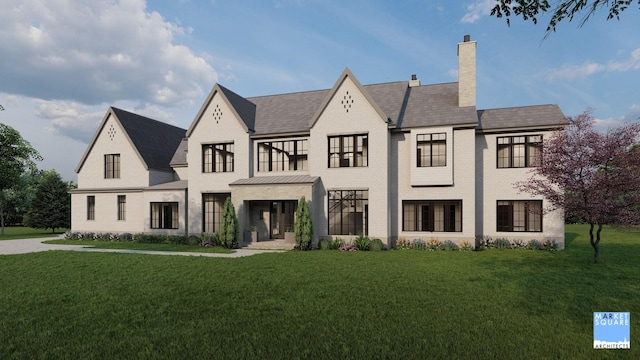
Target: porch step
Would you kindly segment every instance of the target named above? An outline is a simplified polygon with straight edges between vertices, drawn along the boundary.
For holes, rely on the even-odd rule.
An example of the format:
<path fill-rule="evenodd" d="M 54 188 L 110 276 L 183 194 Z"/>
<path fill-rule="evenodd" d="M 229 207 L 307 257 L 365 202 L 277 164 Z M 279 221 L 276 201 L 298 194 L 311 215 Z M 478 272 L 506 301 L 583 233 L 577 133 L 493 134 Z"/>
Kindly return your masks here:
<path fill-rule="evenodd" d="M 243 243 L 243 248 L 247 249 L 264 250 L 292 250 L 295 245 L 294 243 L 286 242 L 283 240 L 266 240 L 262 241 L 247 243 Z"/>

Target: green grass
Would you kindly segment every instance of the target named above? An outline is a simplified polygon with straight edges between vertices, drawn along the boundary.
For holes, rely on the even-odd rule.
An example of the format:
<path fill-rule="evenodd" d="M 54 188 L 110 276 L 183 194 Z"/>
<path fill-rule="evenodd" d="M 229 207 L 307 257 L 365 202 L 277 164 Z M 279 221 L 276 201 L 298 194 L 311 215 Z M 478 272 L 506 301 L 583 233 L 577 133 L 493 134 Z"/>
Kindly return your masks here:
<path fill-rule="evenodd" d="M 44 243 L 51 244 L 76 245 L 106 249 L 117 249 L 138 250 L 159 251 L 182 252 L 222 253 L 232 253 L 235 251 L 218 246 L 212 247 L 204 247 L 197 245 L 175 244 L 162 244 L 142 243 L 118 241 L 104 241 L 76 240 L 60 239 L 58 240 L 52 240 L 44 241 Z"/>
<path fill-rule="evenodd" d="M 511 359 L 515 358 L 592 359 L 640 358 L 640 300 L 640 233 L 618 233 L 608 228 L 603 232 L 601 265 L 592 264 L 593 255 L 585 226 L 567 226 L 567 250 L 556 252 L 494 249 L 478 252 L 439 252 L 417 251 L 355 252 L 322 251 L 273 253 L 234 259 L 54 251 L 0 257 L 0 354 L 0 358 L 230 358 L 245 359 L 296 358 L 325 359 L 359 358 L 416 359 Z M 631 311 L 631 350 L 593 350 L 593 311 Z"/>
<path fill-rule="evenodd" d="M 56 229 L 56 233 L 52 233 L 51 229 L 44 230 L 42 229 L 36 229 L 28 227 L 16 226 L 6 226 L 5 229 L 5 234 L 0 236 L 0 240 L 20 239 L 31 238 L 38 238 L 51 237 L 56 236 L 63 233 L 69 229 Z"/>

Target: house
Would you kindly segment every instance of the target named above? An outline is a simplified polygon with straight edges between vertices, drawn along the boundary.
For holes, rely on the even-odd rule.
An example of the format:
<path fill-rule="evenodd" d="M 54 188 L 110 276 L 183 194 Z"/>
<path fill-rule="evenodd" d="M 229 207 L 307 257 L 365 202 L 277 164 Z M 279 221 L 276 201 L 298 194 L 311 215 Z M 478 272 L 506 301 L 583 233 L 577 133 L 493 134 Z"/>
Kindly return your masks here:
<path fill-rule="evenodd" d="M 516 239 L 554 239 L 564 246 L 564 219 L 561 211 L 543 212 L 546 199 L 518 193 L 513 187 L 514 181 L 526 179 L 538 160 L 542 140 L 566 122 L 557 104 L 481 110 L 476 109 L 476 43 L 467 36 L 458 46 L 459 82 L 424 85 L 414 76 L 409 80 L 363 86 L 347 67 L 330 89 L 245 98 L 216 83 L 188 129 L 181 129 L 115 108 L 109 108 L 78 166 L 78 188 L 72 191 L 72 231 L 195 234 L 218 231 L 224 200 L 230 196 L 237 212 L 241 231 L 255 227 L 261 240 L 282 238 L 286 230 L 293 225 L 298 200 L 304 195 L 309 203 L 314 225 L 316 245 L 320 238 L 338 236 L 344 239 L 363 233 L 392 245 L 401 237 L 475 242 L 478 237 L 486 236 Z"/>

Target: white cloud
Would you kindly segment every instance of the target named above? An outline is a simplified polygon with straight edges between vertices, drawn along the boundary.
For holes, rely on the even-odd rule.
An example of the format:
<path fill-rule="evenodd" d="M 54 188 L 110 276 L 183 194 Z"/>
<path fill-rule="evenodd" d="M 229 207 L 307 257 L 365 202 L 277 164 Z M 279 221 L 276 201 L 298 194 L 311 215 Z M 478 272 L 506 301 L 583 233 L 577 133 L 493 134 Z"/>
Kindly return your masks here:
<path fill-rule="evenodd" d="M 640 121 L 640 104 L 632 104 L 626 114 L 613 117 L 605 118 L 595 118 L 595 128 L 602 132 L 606 132 L 614 128 L 622 125 L 629 122 L 635 122 Z"/>
<path fill-rule="evenodd" d="M 625 72 L 629 71 L 640 70 L 640 48 L 631 51 L 629 58 L 621 61 L 611 61 L 605 65 L 591 61 L 587 61 L 581 65 L 568 65 L 555 69 L 549 71 L 546 77 L 547 81 L 552 81 L 564 79 L 569 79 L 587 77 L 598 72 Z"/>
<path fill-rule="evenodd" d="M 473 24 L 477 22 L 481 17 L 490 15 L 491 10 L 495 5 L 495 0 L 476 0 L 476 1 L 466 6 L 466 12 L 460 21 L 463 23 L 468 23 Z"/>
<path fill-rule="evenodd" d="M 0 15 L 0 43 L 7 44 L 0 53 L 0 79 L 0 91 L 18 94 L 33 98 L 71 100 L 88 104 L 96 104 L 126 99 L 172 106 L 191 105 L 202 97 L 207 89 L 217 80 L 216 72 L 203 56 L 195 55 L 191 49 L 177 43 L 175 38 L 191 31 L 165 20 L 158 12 L 147 12 L 145 0 L 94 1 L 88 2 L 80 0 L 69 1 L 59 0 L 38 1 L 34 0 L 5 0 Z"/>

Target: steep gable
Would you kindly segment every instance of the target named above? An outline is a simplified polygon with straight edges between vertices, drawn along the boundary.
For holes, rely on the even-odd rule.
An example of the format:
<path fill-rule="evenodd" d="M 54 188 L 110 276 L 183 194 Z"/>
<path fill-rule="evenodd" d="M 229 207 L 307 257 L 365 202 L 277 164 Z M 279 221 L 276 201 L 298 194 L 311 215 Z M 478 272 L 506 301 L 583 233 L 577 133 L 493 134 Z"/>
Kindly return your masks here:
<path fill-rule="evenodd" d="M 220 96 L 225 104 L 228 106 L 231 111 L 233 116 L 237 119 L 241 127 L 248 133 L 252 133 L 254 129 L 256 110 L 256 105 L 244 98 L 219 84 L 215 84 L 195 117 L 186 134 L 187 138 L 191 135 L 200 122 L 213 100 L 215 96 Z"/>

